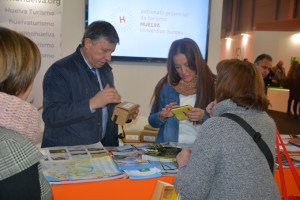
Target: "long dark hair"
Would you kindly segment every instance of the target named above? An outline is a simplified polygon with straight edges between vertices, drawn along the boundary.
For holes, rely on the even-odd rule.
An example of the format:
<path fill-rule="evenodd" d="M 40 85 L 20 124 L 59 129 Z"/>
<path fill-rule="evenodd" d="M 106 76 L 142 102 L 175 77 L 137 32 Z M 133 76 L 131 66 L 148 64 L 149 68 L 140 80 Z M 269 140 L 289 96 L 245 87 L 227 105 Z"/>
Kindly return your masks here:
<path fill-rule="evenodd" d="M 159 109 L 159 98 L 161 90 L 164 84 L 168 81 L 171 86 L 176 86 L 181 79 L 176 70 L 173 59 L 174 55 L 183 54 L 186 56 L 188 63 L 188 67 L 196 72 L 196 101 L 194 107 L 205 109 L 210 102 L 214 100 L 214 76 L 207 64 L 203 58 L 199 48 L 195 41 L 191 39 L 187 38 L 183 38 L 175 41 L 172 44 L 169 51 L 167 63 L 167 73 L 160 81 L 157 86 L 155 90 L 151 102 L 156 102 L 155 109 L 156 113 Z"/>

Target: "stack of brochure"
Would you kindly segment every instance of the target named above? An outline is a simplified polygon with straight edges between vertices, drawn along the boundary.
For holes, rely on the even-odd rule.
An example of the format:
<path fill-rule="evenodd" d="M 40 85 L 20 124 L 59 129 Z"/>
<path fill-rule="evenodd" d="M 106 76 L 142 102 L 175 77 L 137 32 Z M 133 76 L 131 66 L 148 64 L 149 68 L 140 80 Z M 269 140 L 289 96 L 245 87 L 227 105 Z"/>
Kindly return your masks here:
<path fill-rule="evenodd" d="M 162 176 L 161 171 L 160 169 L 152 165 L 147 161 L 141 159 L 137 157 L 127 157 L 129 158 L 115 159 L 114 160 L 121 169 L 128 175 L 130 179 L 138 179 L 153 178 Z"/>
<path fill-rule="evenodd" d="M 113 159 L 120 168 L 128 175 L 130 179 L 141 179 L 158 177 L 162 176 L 161 171 L 160 169 L 152 165 L 147 161 L 146 160 L 142 160 L 141 158 L 143 151 L 137 149 L 129 144 L 126 144 L 128 145 L 117 147 L 105 147 L 111 152 L 114 157 L 114 159 Z"/>
<path fill-rule="evenodd" d="M 143 152 L 142 159 L 145 160 L 155 161 L 166 162 L 176 162 L 176 156 L 181 150 L 181 148 L 175 147 L 173 147 L 167 144 L 151 144 L 150 146 L 142 147 L 141 150 L 143 150 L 144 154 Z"/>
<path fill-rule="evenodd" d="M 281 137 L 284 143 L 288 153 L 295 167 L 300 167 L 300 140 L 298 135 L 291 135 L 293 136 L 287 135 L 281 135 Z M 280 147 L 279 145 L 282 162 L 282 164 L 284 168 L 289 168 L 290 166 L 286 157 L 283 150 L 282 146 L 280 144 Z M 276 153 L 275 160 L 276 167 L 279 167 L 278 162 L 277 154 Z"/>
<path fill-rule="evenodd" d="M 123 172 L 114 162 L 106 149 L 100 143 L 90 145 L 68 146 L 46 148 L 40 149 L 44 156 L 44 161 L 41 162 L 43 170 L 44 175 L 50 184 L 64 184 L 75 183 L 88 182 L 126 178 L 126 176 Z"/>

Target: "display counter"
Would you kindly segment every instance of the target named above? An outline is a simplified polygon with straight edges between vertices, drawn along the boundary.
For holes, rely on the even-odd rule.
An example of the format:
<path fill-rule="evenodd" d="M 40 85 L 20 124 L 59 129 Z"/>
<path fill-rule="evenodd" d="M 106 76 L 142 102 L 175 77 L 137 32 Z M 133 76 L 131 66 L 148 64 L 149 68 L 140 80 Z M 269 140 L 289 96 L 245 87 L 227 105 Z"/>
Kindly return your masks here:
<path fill-rule="evenodd" d="M 129 200 L 150 200 L 156 184 L 158 180 L 173 184 L 174 176 L 166 176 L 163 177 L 147 179 L 133 180 L 129 179 L 119 180 L 101 181 L 95 182 L 74 184 L 60 185 L 55 185 L 51 186 L 53 191 L 53 200 L 76 200 L 89 199 L 87 200 L 101 199 L 118 200 L 116 199 Z M 285 180 L 287 187 L 287 191 L 289 196 L 294 195 L 300 195 L 300 191 L 297 186 L 290 169 L 284 169 Z M 274 177 L 278 185 L 280 186 L 279 170 L 277 169 Z M 300 168 L 296 168 L 299 175 L 300 173 Z M 281 188 L 279 187 L 279 188 L 281 192 Z"/>

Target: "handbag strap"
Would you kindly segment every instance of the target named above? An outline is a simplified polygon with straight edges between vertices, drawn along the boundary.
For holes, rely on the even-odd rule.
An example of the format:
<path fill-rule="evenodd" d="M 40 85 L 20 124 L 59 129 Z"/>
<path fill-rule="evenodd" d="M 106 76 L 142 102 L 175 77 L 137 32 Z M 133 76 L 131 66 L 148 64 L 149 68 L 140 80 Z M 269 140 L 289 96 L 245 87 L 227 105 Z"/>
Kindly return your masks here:
<path fill-rule="evenodd" d="M 274 159 L 272 154 L 269 148 L 265 142 L 261 137 L 261 135 L 260 133 L 255 131 L 247 122 L 240 117 L 234 114 L 230 113 L 225 113 L 220 116 L 228 118 L 234 121 L 244 128 L 253 139 L 256 143 L 266 158 L 268 162 L 271 172 L 274 173 Z"/>

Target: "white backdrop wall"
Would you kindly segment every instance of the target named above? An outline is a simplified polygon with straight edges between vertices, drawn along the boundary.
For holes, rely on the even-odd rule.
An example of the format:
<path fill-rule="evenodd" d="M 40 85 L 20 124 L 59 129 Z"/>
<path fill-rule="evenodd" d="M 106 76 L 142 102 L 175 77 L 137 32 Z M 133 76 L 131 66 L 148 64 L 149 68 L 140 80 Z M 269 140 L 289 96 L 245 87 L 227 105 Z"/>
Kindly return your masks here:
<path fill-rule="evenodd" d="M 115 80 L 115 86 L 122 97 L 122 101 L 127 101 L 139 104 L 140 106 L 140 111 L 138 119 L 128 126 L 126 127 L 135 130 L 140 130 L 147 123 L 147 119 L 150 112 L 150 101 L 156 84 L 166 73 L 166 64 L 158 63 L 128 62 L 112 62 L 111 65 L 112 66 Z M 62 55 L 65 56 L 74 52 L 77 46 L 81 41 L 82 36 L 84 32 L 85 0 L 64 0 L 62 23 L 62 42 L 61 40 Z M 209 40 L 208 55 L 208 64 L 215 74 L 215 67 L 219 59 L 220 38 L 221 26 L 222 8 L 223 0 L 211 0 L 211 12 Z"/>

